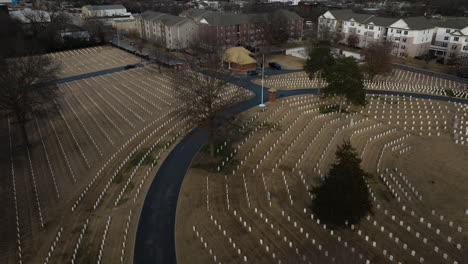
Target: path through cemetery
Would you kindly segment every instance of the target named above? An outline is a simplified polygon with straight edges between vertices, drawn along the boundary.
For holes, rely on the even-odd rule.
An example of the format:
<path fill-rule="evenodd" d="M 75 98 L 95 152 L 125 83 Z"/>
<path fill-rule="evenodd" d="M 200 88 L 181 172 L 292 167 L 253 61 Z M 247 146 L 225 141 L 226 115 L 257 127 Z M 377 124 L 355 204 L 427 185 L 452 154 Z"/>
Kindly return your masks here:
<path fill-rule="evenodd" d="M 153 261 L 156 263 L 176 263 L 175 230 L 175 218 L 177 206 L 178 195 L 187 170 L 190 168 L 192 160 L 206 139 L 206 134 L 199 128 L 195 129 L 180 142 L 163 162 L 160 170 L 158 171 L 145 199 L 139 221 L 134 252 L 134 263 L 147 263 Z M 261 86 L 252 82 L 256 77 L 252 77 L 233 80 L 232 77 L 218 76 L 217 77 L 252 91 L 255 93 L 255 97 L 234 107 L 234 112 L 239 113 L 258 106 L 260 102 L 261 90 Z M 382 90 L 366 90 L 367 94 L 402 96 L 416 98 L 430 99 L 434 100 L 455 102 L 468 104 L 468 99 L 456 98 L 418 93 L 390 91 Z M 278 90 L 277 94 L 277 98 L 308 94 L 317 94 L 317 88 L 311 88 L 309 89 L 287 90 Z M 264 102 L 268 101 L 268 88 L 264 88 Z"/>

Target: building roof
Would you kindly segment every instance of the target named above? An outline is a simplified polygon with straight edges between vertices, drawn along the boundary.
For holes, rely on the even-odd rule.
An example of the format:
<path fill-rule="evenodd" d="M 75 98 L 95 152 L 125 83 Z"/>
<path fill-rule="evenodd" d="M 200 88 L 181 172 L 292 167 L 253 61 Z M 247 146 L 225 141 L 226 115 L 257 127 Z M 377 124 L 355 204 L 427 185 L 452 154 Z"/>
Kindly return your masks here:
<path fill-rule="evenodd" d="M 190 19 L 182 17 L 172 15 L 158 12 L 150 11 L 146 11 L 142 13 L 141 14 L 141 18 L 144 20 L 148 20 L 152 21 L 159 22 L 167 26 L 171 26 L 186 22 L 191 21 Z"/>
<path fill-rule="evenodd" d="M 247 24 L 253 24 L 262 23 L 269 20 L 268 17 L 269 14 L 265 13 L 253 14 L 233 14 L 221 12 L 215 12 L 211 11 L 203 14 L 201 16 L 208 24 L 212 25 L 221 26 L 225 26 Z M 277 10 L 271 15 L 275 16 L 282 17 L 288 20 L 297 20 L 302 19 L 300 16 L 293 12 L 286 10 Z"/>
<path fill-rule="evenodd" d="M 448 17 L 441 19 L 435 19 L 427 18 L 422 16 L 414 17 L 407 17 L 393 18 L 381 17 L 370 14 L 362 14 L 356 13 L 349 9 L 342 9 L 340 10 L 329 10 L 330 13 L 338 20 L 346 21 L 355 20 L 357 23 L 366 24 L 374 23 L 375 25 L 388 27 L 389 26 L 401 19 L 407 24 L 410 29 L 415 30 L 420 30 L 432 28 L 436 26 L 457 29 L 462 29 L 468 26 L 468 18 L 464 17 Z"/>
<path fill-rule="evenodd" d="M 466 17 L 445 17 L 441 19 L 434 20 L 434 25 L 438 27 L 447 28 L 458 29 L 462 29 L 468 27 L 468 18 Z"/>
<path fill-rule="evenodd" d="M 423 17 L 424 16 L 419 16 L 417 17 L 406 17 L 401 19 L 408 25 L 408 27 L 412 30 L 417 30 L 430 29 L 434 27 L 433 21 L 429 18 Z"/>
<path fill-rule="evenodd" d="M 89 10 L 104 10 L 121 9 L 127 9 L 122 5 L 85 5 L 85 7 Z"/>
<path fill-rule="evenodd" d="M 373 16 L 373 15 L 366 14 L 362 14 L 356 13 L 349 9 L 342 9 L 340 10 L 329 10 L 330 13 L 338 20 L 349 21 L 352 19 L 359 23 L 365 23 L 366 20 Z"/>
<path fill-rule="evenodd" d="M 179 14 L 179 16 L 184 17 L 191 18 L 197 20 L 203 17 L 203 15 L 213 12 L 213 11 L 206 10 L 200 9 L 191 8 L 189 9 L 184 11 Z"/>
<path fill-rule="evenodd" d="M 365 22 L 365 23 L 370 24 L 371 22 L 378 26 L 388 27 L 389 26 L 397 21 L 397 19 L 392 18 L 380 17 L 374 16 L 370 16 Z"/>
<path fill-rule="evenodd" d="M 249 51 L 243 47 L 231 47 L 233 48 L 229 48 L 224 52 L 223 57 L 223 61 L 228 62 L 235 63 L 241 65 L 251 64 L 256 63 L 255 59 L 251 57 L 251 55 L 250 51 Z"/>
<path fill-rule="evenodd" d="M 46 22 L 50 22 L 51 20 L 49 13 L 45 11 L 41 10 L 20 10 L 18 11 L 13 11 L 9 12 L 10 16 L 15 19 L 19 20 L 22 23 L 40 22 L 44 23 Z"/>

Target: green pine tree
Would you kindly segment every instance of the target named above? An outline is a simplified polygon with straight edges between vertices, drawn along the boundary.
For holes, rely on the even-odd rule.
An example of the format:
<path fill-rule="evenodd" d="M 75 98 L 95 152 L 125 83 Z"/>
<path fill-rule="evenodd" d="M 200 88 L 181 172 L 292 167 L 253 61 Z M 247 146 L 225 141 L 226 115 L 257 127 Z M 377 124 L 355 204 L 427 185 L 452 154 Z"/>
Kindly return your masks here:
<path fill-rule="evenodd" d="M 349 141 L 345 141 L 336 151 L 336 161 L 332 166 L 326 178 L 321 182 L 320 186 L 313 188 L 311 192 L 314 196 L 311 206 L 312 212 L 325 224 L 333 228 L 345 226 L 346 221 L 350 224 L 355 224 L 359 222 L 361 218 L 372 212 L 372 205 L 369 194 L 369 190 L 364 179 L 368 174 L 360 168 L 361 160 L 355 152 Z"/>
<path fill-rule="evenodd" d="M 309 55 L 309 57 L 306 62 L 304 66 L 304 70 L 308 75 L 310 80 L 314 79 L 316 74 L 318 73 L 320 79 L 322 76 L 322 74 L 326 74 L 330 68 L 334 63 L 334 58 L 332 54 L 331 55 L 330 43 L 326 41 L 321 41 L 311 48 Z"/>
<path fill-rule="evenodd" d="M 343 101 L 347 99 L 351 104 L 364 106 L 366 104 L 365 91 L 363 81 L 363 77 L 356 60 L 352 57 L 339 57 L 334 60 L 334 64 L 328 68 L 324 75 L 328 85 L 324 90 L 325 96 L 337 96 L 340 98 L 339 105 L 339 111 L 341 112 Z"/>

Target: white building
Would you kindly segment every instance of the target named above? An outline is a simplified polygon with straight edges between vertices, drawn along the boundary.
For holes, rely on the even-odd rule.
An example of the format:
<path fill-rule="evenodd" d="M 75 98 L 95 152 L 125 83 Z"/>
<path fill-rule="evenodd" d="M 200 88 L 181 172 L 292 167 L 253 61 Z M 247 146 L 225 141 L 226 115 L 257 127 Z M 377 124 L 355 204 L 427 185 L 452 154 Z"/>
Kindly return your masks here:
<path fill-rule="evenodd" d="M 386 18 L 368 14 L 361 14 L 355 13 L 350 10 L 332 10 L 325 13 L 319 17 L 318 28 L 319 37 L 323 37 L 330 32 L 340 35 L 342 43 L 347 43 L 349 36 L 353 35 L 358 37 L 358 47 L 365 48 L 370 42 L 383 41 L 389 41 L 393 43 L 392 48 L 392 54 L 396 56 L 405 57 L 413 57 L 425 55 L 430 51 L 435 52 L 435 55 L 446 57 L 451 56 L 465 55 L 468 50 L 468 18 L 433 19 L 424 17 Z"/>
<path fill-rule="evenodd" d="M 120 5 L 86 5 L 82 7 L 82 15 L 85 17 L 112 17 L 119 16 L 117 17 L 129 16 L 131 15 L 124 6 Z"/>
<path fill-rule="evenodd" d="M 435 31 L 430 19 L 422 17 L 410 17 L 408 18 L 400 19 L 388 27 L 386 39 L 394 43 L 392 51 L 392 55 L 404 57 L 409 57 L 422 56 L 428 53 L 432 40 Z"/>
<path fill-rule="evenodd" d="M 177 50 L 187 48 L 192 44 L 198 34 L 198 27 L 194 20 L 173 15 L 150 11 L 144 11 L 137 19 L 137 29 L 140 35 L 143 39 L 163 45 L 166 49 Z"/>
<path fill-rule="evenodd" d="M 453 57 L 461 57 L 468 58 L 468 18 L 456 17 L 449 17 L 445 18 L 439 19 L 436 23 L 434 40 L 430 48 L 436 56 L 442 57 L 446 59 Z"/>

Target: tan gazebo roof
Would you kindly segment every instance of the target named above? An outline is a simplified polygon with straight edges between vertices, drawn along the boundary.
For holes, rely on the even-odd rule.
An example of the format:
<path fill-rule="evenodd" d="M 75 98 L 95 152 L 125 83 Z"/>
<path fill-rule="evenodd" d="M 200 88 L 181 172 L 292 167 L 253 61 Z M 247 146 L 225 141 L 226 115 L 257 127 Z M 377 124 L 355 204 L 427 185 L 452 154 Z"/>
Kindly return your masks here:
<path fill-rule="evenodd" d="M 256 63 L 255 59 L 251 57 L 251 53 L 246 49 L 243 47 L 233 47 L 226 50 L 223 55 L 223 61 L 228 62 L 235 63 L 241 65 Z"/>

